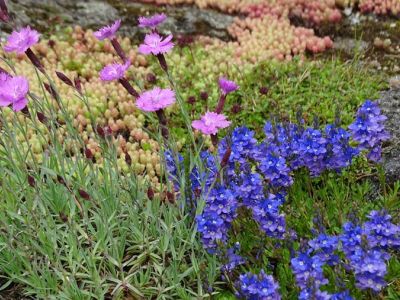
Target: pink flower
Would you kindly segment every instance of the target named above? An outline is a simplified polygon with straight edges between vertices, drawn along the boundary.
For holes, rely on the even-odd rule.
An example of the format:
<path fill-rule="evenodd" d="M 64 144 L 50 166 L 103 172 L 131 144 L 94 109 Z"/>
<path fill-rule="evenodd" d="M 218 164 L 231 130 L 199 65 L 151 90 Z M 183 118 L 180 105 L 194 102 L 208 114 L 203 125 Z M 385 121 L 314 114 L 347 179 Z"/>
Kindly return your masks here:
<path fill-rule="evenodd" d="M 219 114 L 214 112 L 206 112 L 201 118 L 200 120 L 196 120 L 192 122 L 192 127 L 196 129 L 201 131 L 204 134 L 208 135 L 212 134 L 216 134 L 218 131 L 220 129 L 228 127 L 231 123 L 230 121 L 226 120 L 226 118 L 223 114 Z"/>
<path fill-rule="evenodd" d="M 115 37 L 115 34 L 119 28 L 121 24 L 121 20 L 117 20 L 111 25 L 105 26 L 98 30 L 99 31 L 94 32 L 94 35 L 98 40 L 111 39 Z"/>
<path fill-rule="evenodd" d="M 139 52 L 146 55 L 152 54 L 154 55 L 163 54 L 168 52 L 172 49 L 174 45 L 171 41 L 173 37 L 174 36 L 170 35 L 164 38 L 159 35 L 160 34 L 154 33 L 150 33 L 152 34 L 147 34 L 145 37 L 144 43 L 139 46 Z"/>
<path fill-rule="evenodd" d="M 236 82 L 230 81 L 224 77 L 221 77 L 219 80 L 219 85 L 221 90 L 224 95 L 226 95 L 234 91 L 238 90 L 239 86 L 235 83 Z"/>
<path fill-rule="evenodd" d="M 26 107 L 28 102 L 27 98 L 27 94 L 29 90 L 29 84 L 26 78 L 22 76 L 10 77 L 4 74 L 0 74 L 0 106 L 6 107 L 12 104 L 12 109 L 15 111 L 19 111 Z"/>
<path fill-rule="evenodd" d="M 154 89 L 145 92 L 140 95 L 136 102 L 136 106 L 140 109 L 144 111 L 151 112 L 160 110 L 165 108 L 175 103 L 176 100 L 174 91 L 167 89 L 162 89 L 156 86 Z"/>
<path fill-rule="evenodd" d="M 139 17 L 139 27 L 147 27 L 153 29 L 157 28 L 156 27 L 167 19 L 167 16 L 164 14 L 155 14 L 155 15 L 148 17 Z"/>
<path fill-rule="evenodd" d="M 126 71 L 130 66 L 130 61 L 128 60 L 123 64 L 117 64 L 119 63 L 110 64 L 104 67 L 100 72 L 100 79 L 104 81 L 107 81 L 118 80 L 124 77 Z"/>
<path fill-rule="evenodd" d="M 3 49 L 7 52 L 16 52 L 17 54 L 21 54 L 27 51 L 32 45 L 36 44 L 39 40 L 40 35 L 37 31 L 32 29 L 28 26 L 24 28 L 23 28 L 19 31 L 13 31 L 8 38 L 6 44 Z"/>

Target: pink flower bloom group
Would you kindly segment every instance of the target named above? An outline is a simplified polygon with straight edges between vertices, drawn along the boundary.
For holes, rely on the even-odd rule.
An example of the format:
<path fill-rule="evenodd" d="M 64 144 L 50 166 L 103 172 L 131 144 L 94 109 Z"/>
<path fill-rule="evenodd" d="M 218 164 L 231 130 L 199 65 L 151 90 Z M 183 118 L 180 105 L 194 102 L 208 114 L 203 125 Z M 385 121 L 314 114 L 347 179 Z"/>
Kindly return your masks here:
<path fill-rule="evenodd" d="M 148 17 L 139 17 L 139 27 L 147 27 L 153 29 L 157 28 L 156 27 L 167 19 L 167 16 L 164 14 L 155 14 L 155 15 Z"/>
<path fill-rule="evenodd" d="M 4 73 L 0 73 L 0 106 L 6 107 L 12 104 L 12 109 L 15 111 L 19 111 L 26 107 L 28 102 L 27 98 L 27 94 L 29 90 L 29 84 L 26 78 L 22 76 L 11 77 Z"/>
<path fill-rule="evenodd" d="M 224 95 L 226 95 L 237 90 L 238 90 L 239 86 L 234 82 L 229 80 L 224 77 L 221 77 L 219 80 L 219 85 L 221 90 Z"/>
<path fill-rule="evenodd" d="M 175 103 L 176 100 L 174 91 L 167 89 L 162 89 L 156 86 L 154 89 L 145 92 L 140 95 L 136 102 L 136 106 L 140 109 L 144 111 L 151 112 L 157 111 L 165 108 Z"/>
<path fill-rule="evenodd" d="M 126 71 L 130 66 L 130 61 L 128 60 L 123 64 L 117 64 L 119 63 L 110 64 L 104 67 L 100 72 L 100 79 L 104 81 L 107 81 L 118 80 L 124 77 Z"/>
<path fill-rule="evenodd" d="M 113 39 L 115 36 L 115 34 L 118 30 L 121 24 L 121 20 L 117 20 L 111 25 L 105 26 L 98 30 L 99 31 L 94 32 L 94 36 L 99 40 L 109 39 Z"/>
<path fill-rule="evenodd" d="M 25 53 L 28 49 L 39 41 L 40 34 L 35 30 L 31 29 L 28 25 L 27 27 L 23 28 L 19 31 L 13 31 L 8 38 L 6 44 L 3 49 L 7 52 L 15 52 L 19 54 Z"/>
<path fill-rule="evenodd" d="M 200 120 L 196 120 L 192 122 L 192 127 L 200 131 L 204 134 L 208 135 L 212 134 L 216 134 L 218 131 L 220 129 L 228 127 L 231 123 L 230 121 L 226 120 L 226 118 L 223 114 L 219 114 L 214 112 L 206 112 L 201 118 Z"/>
<path fill-rule="evenodd" d="M 156 33 L 150 33 L 152 34 L 147 34 L 145 37 L 144 43 L 139 46 L 139 52 L 146 55 L 152 54 L 155 55 L 163 54 L 168 52 L 172 49 L 174 45 L 171 41 L 173 37 L 172 35 L 168 35 L 168 36 L 164 38 L 158 34 Z"/>

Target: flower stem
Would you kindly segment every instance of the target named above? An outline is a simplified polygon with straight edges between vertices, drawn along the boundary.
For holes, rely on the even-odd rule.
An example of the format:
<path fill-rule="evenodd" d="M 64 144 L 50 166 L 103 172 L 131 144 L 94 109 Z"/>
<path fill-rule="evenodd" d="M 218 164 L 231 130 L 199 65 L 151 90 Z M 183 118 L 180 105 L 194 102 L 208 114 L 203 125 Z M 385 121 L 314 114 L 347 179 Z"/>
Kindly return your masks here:
<path fill-rule="evenodd" d="M 162 136 L 167 140 L 168 140 L 169 135 L 169 131 L 167 125 L 167 119 L 165 113 L 163 109 L 159 109 L 161 110 L 157 110 L 156 113 L 159 120 L 161 131 Z"/>
<path fill-rule="evenodd" d="M 138 98 L 139 96 L 138 92 L 134 89 L 127 79 L 123 77 L 124 78 L 119 79 L 119 81 L 124 88 L 128 91 L 128 93 L 132 95 L 133 97 Z"/>
<path fill-rule="evenodd" d="M 222 94 L 220 97 L 219 101 L 216 108 L 215 112 L 219 114 L 223 111 L 224 105 L 225 105 L 226 95 Z"/>
<path fill-rule="evenodd" d="M 119 57 L 125 62 L 127 59 L 126 55 L 117 39 L 116 38 L 112 38 L 114 39 L 111 39 L 111 43 Z"/>

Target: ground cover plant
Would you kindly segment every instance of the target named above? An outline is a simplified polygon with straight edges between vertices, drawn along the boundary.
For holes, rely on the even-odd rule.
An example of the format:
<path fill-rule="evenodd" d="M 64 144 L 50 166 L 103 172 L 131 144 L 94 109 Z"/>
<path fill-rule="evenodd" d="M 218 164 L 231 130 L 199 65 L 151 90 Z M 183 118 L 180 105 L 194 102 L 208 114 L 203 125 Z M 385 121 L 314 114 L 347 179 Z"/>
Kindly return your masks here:
<path fill-rule="evenodd" d="M 153 173 L 148 161 L 143 169 L 132 168 L 133 159 L 127 146 L 121 147 L 122 123 L 104 122 L 105 107 L 96 107 L 96 97 L 90 98 L 81 79 L 73 73 L 57 72 L 37 55 L 38 32 L 28 27 L 14 30 L 3 47 L 5 53 L 0 76 L 1 134 L 0 176 L 2 192 L 1 211 L 0 264 L 2 289 L 16 289 L 32 298 L 77 299 L 109 298 L 158 299 L 236 298 L 251 299 L 396 299 L 399 294 L 400 268 L 397 251 L 400 244 L 398 185 L 387 186 L 379 164 L 382 144 L 389 141 L 390 135 L 385 128 L 385 117 L 375 102 L 363 99 L 380 88 L 379 76 L 375 85 L 363 85 L 352 66 L 339 66 L 337 61 L 327 62 L 326 77 L 333 70 L 340 70 L 337 82 L 350 77 L 359 84 L 360 92 L 343 83 L 346 101 L 318 118 L 297 109 L 302 106 L 318 114 L 326 104 L 317 105 L 318 98 L 311 104 L 296 102 L 296 94 L 307 98 L 317 90 L 311 79 L 315 66 L 288 66 L 271 70 L 264 80 L 290 73 L 304 72 L 303 78 L 293 83 L 290 78 L 270 87 L 260 81 L 248 83 L 258 77 L 257 72 L 234 81 L 227 66 L 226 76 L 205 81 L 210 87 L 213 81 L 215 88 L 206 95 L 202 85 L 197 86 L 198 100 L 189 99 L 193 90 L 182 92 L 192 83 L 180 82 L 178 74 L 193 72 L 189 66 L 182 71 L 174 63 L 172 35 L 164 36 L 156 30 L 166 15 L 139 18 L 139 26 L 147 28 L 149 32 L 137 50 L 154 65 L 151 78 L 135 80 L 128 71 L 137 53 L 128 51 L 129 45 L 121 45 L 116 37 L 119 21 L 96 31 L 92 40 L 113 52 L 97 70 L 100 80 L 93 89 L 107 86 L 123 99 L 121 107 L 128 122 L 130 114 L 135 116 L 132 129 L 145 126 L 146 142 L 137 144 L 153 151 L 159 170 Z M 257 116 L 241 122 L 240 108 L 248 109 L 248 100 L 237 101 L 240 95 L 244 98 L 250 89 L 259 98 L 256 103 L 271 99 L 281 104 L 268 115 L 261 107 Z M 17 66 L 12 51 L 25 58 L 23 69 L 32 68 L 36 76 L 36 91 Z M 80 112 L 75 116 L 68 106 L 61 89 L 72 99 Z M 327 103 L 334 92 L 321 75 L 326 91 L 321 97 Z M 309 87 L 288 95 L 281 91 L 293 85 Z M 187 48 L 187 59 L 196 57 L 197 49 Z M 39 148 L 31 142 L 33 132 L 41 142 Z M 89 137 L 96 141 L 96 147 L 90 147 Z M 187 143 L 179 145 L 178 140 L 183 136 Z M 252 69 L 262 73 L 265 65 Z M 92 107 L 99 108 L 98 114 L 92 115 Z"/>

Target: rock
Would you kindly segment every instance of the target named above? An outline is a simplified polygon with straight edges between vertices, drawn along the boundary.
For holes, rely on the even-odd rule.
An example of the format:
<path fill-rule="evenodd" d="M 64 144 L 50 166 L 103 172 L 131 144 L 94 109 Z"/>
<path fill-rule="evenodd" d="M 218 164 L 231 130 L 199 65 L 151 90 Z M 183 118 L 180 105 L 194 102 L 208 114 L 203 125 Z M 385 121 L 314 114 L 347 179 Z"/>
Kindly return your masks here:
<path fill-rule="evenodd" d="M 394 76 L 389 79 L 389 84 L 391 88 L 396 89 L 400 89 L 400 75 L 396 75 L 398 76 Z"/>
<path fill-rule="evenodd" d="M 350 38 L 345 38 L 337 37 L 334 42 L 334 47 L 332 47 L 336 50 L 339 50 L 343 52 L 348 55 L 354 55 L 354 53 L 363 52 L 365 52 L 369 45 L 368 43 L 362 40 L 357 40 Z"/>
<path fill-rule="evenodd" d="M 141 39 L 145 31 L 137 27 L 137 18 L 142 15 L 152 14 L 158 12 L 165 12 L 169 17 L 167 21 L 159 28 L 163 32 L 171 32 L 192 35 L 197 35 L 199 34 L 229 40 L 230 37 L 226 29 L 233 21 L 235 17 L 211 10 L 200 9 L 195 6 L 165 6 L 161 7 L 140 3 L 136 1 L 108 0 L 43 0 L 39 1 L 35 0 L 16 0 L 14 1 L 8 1 L 9 10 L 17 26 L 20 27 L 30 25 L 43 33 L 47 33 L 51 29 L 51 25 L 56 23 L 57 19 L 63 26 L 74 25 L 79 25 L 85 28 L 96 29 L 117 19 L 122 19 L 121 34 L 132 38 L 137 37 Z M 0 23 L 1 32 L 6 33 L 13 29 Z"/>
<path fill-rule="evenodd" d="M 381 108 L 383 114 L 387 116 L 386 127 L 391 135 L 391 139 L 389 144 L 384 146 L 383 153 L 383 164 L 387 180 L 391 183 L 400 180 L 400 87 L 396 89 L 391 89 L 387 91 L 381 93 L 381 96 L 378 102 Z"/>

